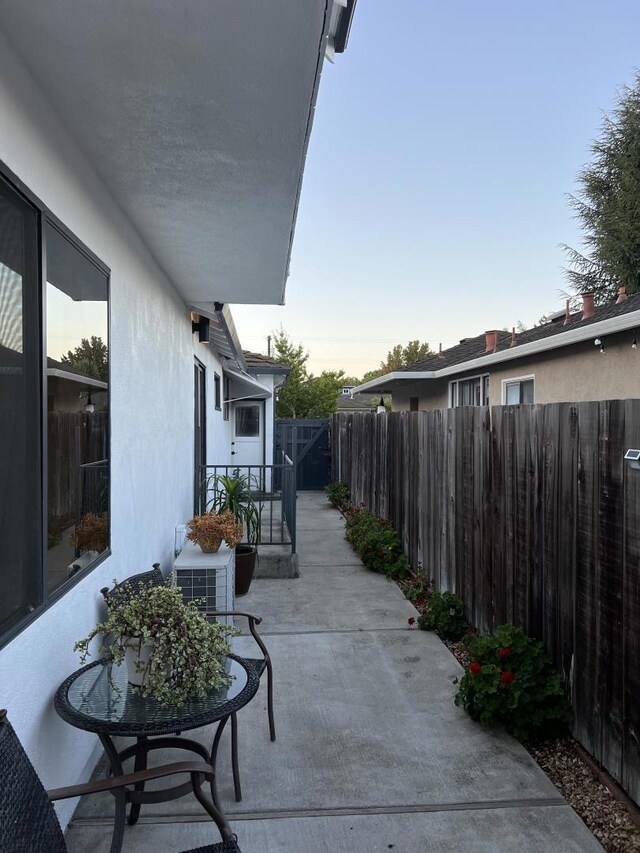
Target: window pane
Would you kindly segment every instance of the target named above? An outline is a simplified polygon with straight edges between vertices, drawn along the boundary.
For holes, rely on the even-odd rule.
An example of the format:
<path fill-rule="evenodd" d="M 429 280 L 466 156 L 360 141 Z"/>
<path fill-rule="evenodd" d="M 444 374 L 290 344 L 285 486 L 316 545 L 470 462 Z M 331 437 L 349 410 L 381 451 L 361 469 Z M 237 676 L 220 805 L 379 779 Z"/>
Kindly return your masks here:
<path fill-rule="evenodd" d="M 221 409 L 221 387 L 220 376 L 214 373 L 214 387 L 215 407 L 216 411 Z"/>
<path fill-rule="evenodd" d="M 40 449 L 38 436 L 40 383 L 37 214 L 11 190 L 0 181 L 0 478 L 3 489 L 3 499 L 0 503 L 0 539 L 3 551 L 0 563 L 0 631 L 5 632 L 41 602 L 41 504 Z"/>
<path fill-rule="evenodd" d="M 521 402 L 524 404 L 533 404 L 534 400 L 534 380 L 526 380 L 521 383 Z"/>
<path fill-rule="evenodd" d="M 47 328 L 48 478 L 47 484 L 48 496 L 47 586 L 50 593 L 108 547 L 109 501 L 108 322 L 108 277 L 70 241 L 47 222 L 46 233 L 47 286 Z"/>
<path fill-rule="evenodd" d="M 417 397 L 411 397 L 409 400 L 409 410 L 413 412 L 417 412 L 419 409 L 419 398 Z"/>
<path fill-rule="evenodd" d="M 506 386 L 506 405 L 515 405 L 520 403 L 520 383 L 511 383 Z"/>
<path fill-rule="evenodd" d="M 255 437 L 259 435 L 259 405 L 254 405 L 250 406 L 240 406 L 235 409 L 235 435 L 238 437 Z"/>

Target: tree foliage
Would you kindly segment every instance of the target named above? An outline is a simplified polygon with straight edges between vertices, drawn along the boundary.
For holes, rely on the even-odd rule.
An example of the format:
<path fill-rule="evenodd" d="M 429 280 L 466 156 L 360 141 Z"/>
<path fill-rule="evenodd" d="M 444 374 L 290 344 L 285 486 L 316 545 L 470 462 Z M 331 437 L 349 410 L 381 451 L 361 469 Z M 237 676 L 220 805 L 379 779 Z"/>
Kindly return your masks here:
<path fill-rule="evenodd" d="M 61 357 L 61 362 L 71 367 L 84 375 L 106 382 L 108 381 L 108 349 L 101 337 L 93 336 L 89 339 L 82 338 L 81 343 Z"/>
<path fill-rule="evenodd" d="M 306 366 L 309 356 L 302 345 L 295 346 L 285 332 L 281 330 L 274 335 L 275 360 L 290 367 L 290 373 L 286 384 L 280 389 L 276 406 L 276 418 L 318 418 L 327 417 L 336 411 L 339 393 L 346 380 L 343 371 L 324 371 L 318 376 L 309 373 Z"/>
<path fill-rule="evenodd" d="M 640 291 L 640 73 L 631 87 L 624 87 L 610 116 L 604 117 L 600 138 L 591 145 L 592 161 L 578 174 L 579 192 L 574 196 L 570 196 L 570 203 L 584 231 L 584 253 L 565 245 L 570 267 L 566 274 L 573 289 L 577 292 L 593 291 L 598 302 L 608 301 L 615 297 L 618 287 L 625 286 L 628 293 Z"/>

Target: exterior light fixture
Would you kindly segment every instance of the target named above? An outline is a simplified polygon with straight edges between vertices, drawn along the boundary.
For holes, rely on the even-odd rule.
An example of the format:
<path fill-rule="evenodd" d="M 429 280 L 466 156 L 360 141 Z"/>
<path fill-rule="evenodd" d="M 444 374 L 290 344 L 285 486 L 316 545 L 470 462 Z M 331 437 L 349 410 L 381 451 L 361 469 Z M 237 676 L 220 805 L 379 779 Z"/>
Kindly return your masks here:
<path fill-rule="evenodd" d="M 603 353 L 605 352 L 605 346 L 603 340 L 600 338 L 596 338 L 594 341 L 594 345 L 600 347 L 600 352 Z"/>
<path fill-rule="evenodd" d="M 92 400 L 91 396 L 91 392 L 89 390 L 86 406 L 85 404 L 84 410 L 86 413 L 91 414 L 95 412 L 95 406 Z"/>
<path fill-rule="evenodd" d="M 385 408 L 384 398 L 381 396 L 380 400 L 377 406 L 376 411 L 377 414 L 384 413 L 386 412 L 386 406 Z"/>
<path fill-rule="evenodd" d="M 207 317 L 199 316 L 198 321 L 192 321 L 192 333 L 198 333 L 198 341 L 201 343 L 209 343 L 210 337 L 210 321 Z"/>
<path fill-rule="evenodd" d="M 628 463 L 631 468 L 636 469 L 640 469 L 640 449 L 628 449 L 625 454 L 624 458 Z"/>
<path fill-rule="evenodd" d="M 634 335 L 631 346 L 633 350 L 637 349 L 637 339 L 635 333 Z"/>

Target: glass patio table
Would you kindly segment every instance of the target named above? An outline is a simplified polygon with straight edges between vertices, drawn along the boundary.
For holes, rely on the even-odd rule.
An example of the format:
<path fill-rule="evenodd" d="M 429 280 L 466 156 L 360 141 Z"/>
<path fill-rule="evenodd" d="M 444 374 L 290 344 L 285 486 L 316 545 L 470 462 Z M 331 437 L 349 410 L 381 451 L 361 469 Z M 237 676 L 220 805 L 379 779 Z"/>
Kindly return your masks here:
<path fill-rule="evenodd" d="M 149 752 L 158 749 L 182 749 L 194 752 L 210 764 L 215 774 L 217 752 L 222 732 L 229 717 L 247 704 L 256 694 L 260 683 L 243 659 L 234 655 L 228 655 L 225 668 L 232 679 L 230 685 L 212 689 L 205 697 L 191 700 L 179 707 L 162 705 L 156 700 L 136 695 L 128 682 L 126 665 L 118 665 L 107 659 L 102 659 L 81 668 L 66 679 L 57 690 L 53 704 L 60 717 L 75 727 L 97 734 L 104 748 L 113 775 L 123 775 L 123 761 L 134 757 L 134 771 L 146 770 Z M 191 782 L 169 788 L 144 792 L 144 783 L 138 784 L 124 796 L 116 797 L 116 810 L 111 853 L 119 853 L 123 838 L 127 802 L 131 804 L 127 820 L 131 826 L 137 822 L 142 804 L 163 802 L 178 798 L 192 791 Z M 218 722 L 210 751 L 198 741 L 174 735 Z M 114 736 L 136 738 L 136 743 L 119 751 L 112 740 Z M 237 753 L 232 752 L 234 782 L 239 777 Z M 220 808 L 214 776 L 211 786 L 211 794 L 216 806 Z"/>

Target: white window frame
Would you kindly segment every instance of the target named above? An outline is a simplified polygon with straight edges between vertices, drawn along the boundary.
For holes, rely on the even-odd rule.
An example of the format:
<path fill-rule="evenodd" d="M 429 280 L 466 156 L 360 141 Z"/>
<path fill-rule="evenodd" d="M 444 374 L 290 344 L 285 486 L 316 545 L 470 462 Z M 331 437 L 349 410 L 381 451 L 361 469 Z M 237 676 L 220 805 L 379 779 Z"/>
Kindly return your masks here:
<path fill-rule="evenodd" d="M 534 397 L 534 403 L 535 401 L 535 374 L 528 374 L 526 375 L 510 377 L 501 381 L 501 397 L 502 405 L 507 405 L 507 389 L 508 385 L 519 383 L 526 381 L 533 381 Z M 525 405 L 520 403 L 516 405 Z"/>
<path fill-rule="evenodd" d="M 454 408 L 459 407 L 458 400 L 458 387 L 460 382 L 464 382 L 471 381 L 476 379 L 480 380 L 480 390 L 482 399 L 483 390 L 486 388 L 486 399 L 481 401 L 480 405 L 488 405 L 489 395 L 489 373 L 482 373 L 451 380 L 449 384 L 448 396 L 450 408 Z M 486 384 L 482 381 L 486 379 Z"/>

